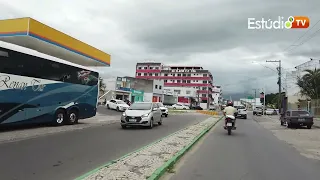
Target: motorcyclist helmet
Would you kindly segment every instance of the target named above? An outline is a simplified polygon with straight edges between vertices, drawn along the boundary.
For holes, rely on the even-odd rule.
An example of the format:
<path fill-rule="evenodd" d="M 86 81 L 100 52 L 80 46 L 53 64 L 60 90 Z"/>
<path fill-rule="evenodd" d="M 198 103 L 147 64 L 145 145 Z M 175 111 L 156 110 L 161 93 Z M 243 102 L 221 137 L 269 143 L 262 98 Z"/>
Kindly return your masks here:
<path fill-rule="evenodd" d="M 227 106 L 232 106 L 233 108 L 233 103 L 234 102 L 230 101 L 228 103 L 227 101 Z"/>

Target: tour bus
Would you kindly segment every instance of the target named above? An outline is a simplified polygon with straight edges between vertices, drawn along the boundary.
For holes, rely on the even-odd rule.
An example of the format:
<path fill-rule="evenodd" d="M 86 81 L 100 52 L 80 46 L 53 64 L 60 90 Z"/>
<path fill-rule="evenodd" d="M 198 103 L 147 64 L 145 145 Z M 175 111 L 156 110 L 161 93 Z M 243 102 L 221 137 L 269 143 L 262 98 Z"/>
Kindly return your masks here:
<path fill-rule="evenodd" d="M 99 73 L 93 69 L 76 64 L 26 48 L 9 43 L 0 41 L 0 126 L 7 125 L 11 125 L 35 123 L 51 123 L 55 125 L 72 124 L 76 124 L 78 120 L 92 117 L 96 115 L 99 84 Z"/>

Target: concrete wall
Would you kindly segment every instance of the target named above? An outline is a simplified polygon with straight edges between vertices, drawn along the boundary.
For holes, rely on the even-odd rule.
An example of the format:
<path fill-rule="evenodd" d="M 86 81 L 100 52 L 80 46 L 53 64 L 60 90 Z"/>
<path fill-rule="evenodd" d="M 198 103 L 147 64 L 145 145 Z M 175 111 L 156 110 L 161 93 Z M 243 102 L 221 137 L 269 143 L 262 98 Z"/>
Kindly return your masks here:
<path fill-rule="evenodd" d="M 144 96 L 144 102 L 152 102 L 153 93 L 146 93 L 145 91 Z"/>
<path fill-rule="evenodd" d="M 197 89 L 190 87 L 166 87 L 165 86 L 164 91 L 169 92 L 174 92 L 174 95 L 181 96 L 185 96 L 197 98 L 197 92 L 196 94 Z"/>
<path fill-rule="evenodd" d="M 152 93 L 153 91 L 153 80 L 138 79 L 131 77 L 126 77 L 126 78 L 131 80 L 131 88 L 142 91 L 144 91 L 144 93 Z"/>
<path fill-rule="evenodd" d="M 164 82 L 164 80 L 153 80 L 153 93 L 159 94 L 163 94 Z"/>
<path fill-rule="evenodd" d="M 114 77 L 110 78 L 104 79 L 104 83 L 106 84 L 106 91 L 111 90 L 113 91 L 116 90 L 116 77 Z"/>

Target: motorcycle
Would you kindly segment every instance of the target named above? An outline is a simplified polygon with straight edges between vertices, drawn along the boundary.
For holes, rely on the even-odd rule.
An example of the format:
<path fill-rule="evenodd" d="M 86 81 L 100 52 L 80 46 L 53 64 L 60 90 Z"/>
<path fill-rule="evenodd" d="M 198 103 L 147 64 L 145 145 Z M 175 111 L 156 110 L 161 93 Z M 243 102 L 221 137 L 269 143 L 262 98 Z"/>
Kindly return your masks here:
<path fill-rule="evenodd" d="M 235 125 L 235 121 L 236 117 L 235 116 L 227 115 L 225 119 L 225 123 L 224 130 L 225 128 L 228 132 L 228 135 L 231 135 L 233 129 L 234 130 L 236 129 Z"/>

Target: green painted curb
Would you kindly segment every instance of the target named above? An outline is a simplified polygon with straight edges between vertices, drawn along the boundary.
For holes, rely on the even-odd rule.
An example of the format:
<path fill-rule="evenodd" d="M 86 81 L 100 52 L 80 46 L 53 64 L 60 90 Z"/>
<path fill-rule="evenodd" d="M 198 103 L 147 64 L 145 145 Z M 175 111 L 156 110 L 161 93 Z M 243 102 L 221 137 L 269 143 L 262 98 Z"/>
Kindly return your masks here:
<path fill-rule="evenodd" d="M 91 175 L 95 173 L 101 169 L 109 166 L 131 155 L 142 150 L 151 146 L 161 141 L 166 138 L 170 137 L 171 136 L 188 128 L 190 126 L 183 128 L 173 133 L 161 138 L 160 139 L 153 142 L 134 151 L 126 154 L 123 156 L 115 160 L 110 161 L 105 164 L 98 167 L 74 179 L 75 180 L 82 180 Z M 202 122 L 197 122 L 199 123 L 192 124 L 195 125 L 200 123 Z M 217 122 L 220 120 L 221 120 L 222 117 L 221 117 Z M 215 122 L 214 126 L 216 124 Z"/>
<path fill-rule="evenodd" d="M 194 139 L 191 143 L 175 154 L 175 156 L 170 159 L 163 165 L 154 172 L 148 179 L 149 180 L 157 180 L 166 172 L 168 168 L 174 165 L 187 151 L 191 149 L 191 147 L 197 143 L 202 137 L 218 123 L 223 117 L 223 116 L 219 118 L 218 121 L 217 121 L 209 127 L 204 130 L 196 137 Z"/>

